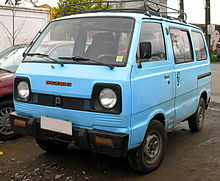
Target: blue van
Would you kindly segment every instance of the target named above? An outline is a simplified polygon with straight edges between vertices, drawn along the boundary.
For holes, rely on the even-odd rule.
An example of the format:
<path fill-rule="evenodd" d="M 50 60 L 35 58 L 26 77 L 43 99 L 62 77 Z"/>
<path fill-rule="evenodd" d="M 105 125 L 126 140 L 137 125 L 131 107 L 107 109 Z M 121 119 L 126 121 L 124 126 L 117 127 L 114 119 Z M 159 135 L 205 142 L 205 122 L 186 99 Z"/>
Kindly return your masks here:
<path fill-rule="evenodd" d="M 188 120 L 190 131 L 195 132 L 200 131 L 203 125 L 205 113 L 210 99 L 211 79 L 211 72 L 210 59 L 202 30 L 197 27 L 188 24 L 180 20 L 174 20 L 170 17 L 146 10 L 125 10 L 98 12 L 88 12 L 77 15 L 73 15 L 57 19 L 50 22 L 24 54 L 24 58 L 15 75 L 14 90 L 14 99 L 15 111 L 10 116 L 11 125 L 16 133 L 29 135 L 34 137 L 38 145 L 44 150 L 50 152 L 56 152 L 64 150 L 71 141 L 81 148 L 117 157 L 123 157 L 127 156 L 131 167 L 140 172 L 145 173 L 155 170 L 161 163 L 165 153 L 167 142 L 167 131 L 182 121 Z"/>

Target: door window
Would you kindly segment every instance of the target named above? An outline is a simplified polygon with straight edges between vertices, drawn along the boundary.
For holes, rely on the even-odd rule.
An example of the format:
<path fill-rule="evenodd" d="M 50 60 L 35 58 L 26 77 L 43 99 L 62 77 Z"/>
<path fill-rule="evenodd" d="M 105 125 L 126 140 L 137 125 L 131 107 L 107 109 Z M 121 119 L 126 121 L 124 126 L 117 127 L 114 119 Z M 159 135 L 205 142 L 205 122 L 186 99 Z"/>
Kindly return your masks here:
<path fill-rule="evenodd" d="M 152 57 L 143 61 L 161 61 L 166 60 L 166 53 L 165 48 L 164 37 L 162 27 L 163 26 L 159 23 L 155 23 L 145 22 L 142 24 L 140 37 L 139 42 L 140 45 L 140 42 L 149 42 L 151 43 L 152 53 Z M 139 47 L 137 53 L 137 58 L 140 59 L 141 59 L 139 52 Z"/>
<path fill-rule="evenodd" d="M 172 28 L 170 30 L 171 39 L 174 53 L 175 59 L 175 63 L 177 64 L 181 63 L 192 62 L 193 60 L 193 56 L 191 42 L 189 36 L 189 32 L 185 30 L 180 29 L 176 29 Z"/>
<path fill-rule="evenodd" d="M 205 46 L 204 40 L 201 33 L 193 31 L 192 34 L 194 45 L 196 54 L 196 58 L 198 61 L 203 60 L 207 60 L 207 52 Z"/>

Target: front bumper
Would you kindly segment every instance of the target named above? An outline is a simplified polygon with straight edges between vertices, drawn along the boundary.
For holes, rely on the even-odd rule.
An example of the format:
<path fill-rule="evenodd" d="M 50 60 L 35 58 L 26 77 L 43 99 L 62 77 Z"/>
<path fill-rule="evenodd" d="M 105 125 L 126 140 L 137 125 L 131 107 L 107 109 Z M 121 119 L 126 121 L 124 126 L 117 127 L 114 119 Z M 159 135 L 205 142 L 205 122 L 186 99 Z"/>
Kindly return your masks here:
<path fill-rule="evenodd" d="M 39 139 L 64 142 L 69 142 L 69 143 L 73 141 L 81 148 L 117 157 L 122 157 L 126 156 L 128 147 L 128 140 L 129 136 L 125 133 L 117 133 L 106 131 L 94 129 L 89 130 L 89 129 L 74 127 L 72 129 L 72 136 L 55 132 L 44 130 L 40 128 L 40 120 L 35 118 L 16 114 L 16 112 L 12 112 L 10 115 L 10 121 L 12 128 L 14 132 L 23 135 L 28 135 Z"/>

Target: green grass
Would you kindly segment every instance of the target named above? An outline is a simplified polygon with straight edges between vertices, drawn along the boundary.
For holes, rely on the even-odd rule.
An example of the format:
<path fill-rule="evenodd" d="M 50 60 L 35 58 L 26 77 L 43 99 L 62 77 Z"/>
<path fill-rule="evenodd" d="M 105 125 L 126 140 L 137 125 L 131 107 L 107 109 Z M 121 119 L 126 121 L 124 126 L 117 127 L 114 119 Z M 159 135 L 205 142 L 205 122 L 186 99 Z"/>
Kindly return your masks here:
<path fill-rule="evenodd" d="M 220 58 L 217 57 L 213 55 L 211 55 L 211 62 L 220 62 Z"/>

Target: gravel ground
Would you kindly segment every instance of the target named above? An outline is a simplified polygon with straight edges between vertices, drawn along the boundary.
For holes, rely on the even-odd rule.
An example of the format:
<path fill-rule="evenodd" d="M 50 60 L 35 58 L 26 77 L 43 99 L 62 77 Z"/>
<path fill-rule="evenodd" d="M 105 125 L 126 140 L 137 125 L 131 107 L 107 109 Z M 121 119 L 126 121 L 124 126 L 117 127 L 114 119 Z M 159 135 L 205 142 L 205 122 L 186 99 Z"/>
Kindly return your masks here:
<path fill-rule="evenodd" d="M 149 174 L 144 175 L 134 172 L 129 166 L 126 158 L 119 159 L 99 154 L 95 154 L 84 150 L 76 150 L 70 146 L 63 154 L 49 154 L 40 149 L 36 144 L 33 138 L 29 137 L 20 138 L 16 140 L 4 142 L 0 142 L 0 181 L 36 181 L 45 180 L 82 181 L 91 180 L 106 181 L 110 180 L 123 181 L 131 181 L 129 180 L 142 181 L 148 180 L 155 181 L 220 181 L 220 175 L 220 104 L 211 103 L 209 110 L 206 113 L 205 125 L 202 131 L 198 133 L 190 133 L 187 123 L 185 121 L 168 133 L 168 144 L 165 158 L 161 166 L 155 171 Z"/>

